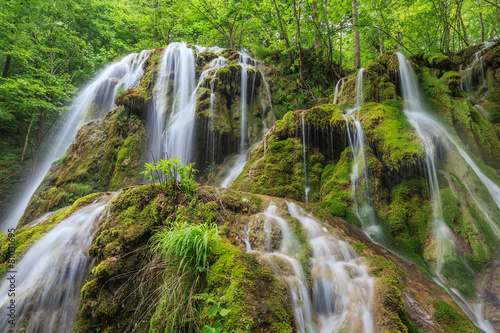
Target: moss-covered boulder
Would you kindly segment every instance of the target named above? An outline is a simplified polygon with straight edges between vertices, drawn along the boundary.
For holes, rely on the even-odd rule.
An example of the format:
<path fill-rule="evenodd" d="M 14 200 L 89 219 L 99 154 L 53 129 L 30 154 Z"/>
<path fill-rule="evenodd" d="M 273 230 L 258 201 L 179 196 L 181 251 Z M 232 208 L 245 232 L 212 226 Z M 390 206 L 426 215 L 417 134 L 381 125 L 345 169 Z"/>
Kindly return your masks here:
<path fill-rule="evenodd" d="M 129 116 L 126 108 L 121 107 L 109 112 L 101 121 L 93 121 L 84 125 L 78 133 L 74 143 L 70 146 L 66 154 L 52 165 L 46 177 L 32 197 L 20 223 L 24 224 L 45 213 L 69 205 L 81 196 L 100 191 L 115 190 L 132 185 L 137 184 L 141 176 L 143 155 L 146 139 L 145 124 L 135 116 Z"/>
<path fill-rule="evenodd" d="M 364 101 L 369 102 L 373 102 L 384 103 L 391 100 L 400 100 L 400 97 L 397 95 L 396 86 L 398 82 L 397 74 L 399 73 L 399 63 L 396 54 L 392 53 L 387 53 L 371 63 L 363 70 L 362 81 L 363 88 L 362 92 Z M 338 104 L 352 105 L 356 105 L 356 95 L 358 75 L 356 73 L 344 79 L 344 83 L 341 88 L 341 92 L 338 97 Z"/>
<path fill-rule="evenodd" d="M 97 327 L 103 332 L 121 332 L 132 328 L 139 332 L 157 332 L 170 331 L 173 326 L 175 331 L 201 330 L 205 325 L 214 327 L 214 321 L 220 321 L 225 329 L 236 332 L 262 331 L 269 332 L 293 332 L 293 315 L 286 285 L 283 281 L 275 277 L 270 266 L 265 260 L 245 251 L 234 228 L 238 220 L 260 208 L 261 199 L 227 190 L 222 192 L 218 189 L 204 188 L 188 200 L 184 195 L 170 192 L 160 192 L 157 187 L 148 185 L 129 189 L 120 194 L 110 206 L 108 217 L 101 225 L 89 252 L 97 261 L 82 290 L 82 307 L 75 327 L 75 332 L 86 332 Z M 183 275 L 168 266 L 176 263 L 152 255 L 149 239 L 162 227 L 168 227 L 183 221 L 196 224 L 217 223 L 220 229 L 217 242 L 210 248 L 209 269 Z M 209 315 L 215 305 L 230 311 L 223 316 Z M 183 288 L 188 283 L 191 294 L 174 299 Z M 180 303 L 171 302 L 175 299 Z"/>

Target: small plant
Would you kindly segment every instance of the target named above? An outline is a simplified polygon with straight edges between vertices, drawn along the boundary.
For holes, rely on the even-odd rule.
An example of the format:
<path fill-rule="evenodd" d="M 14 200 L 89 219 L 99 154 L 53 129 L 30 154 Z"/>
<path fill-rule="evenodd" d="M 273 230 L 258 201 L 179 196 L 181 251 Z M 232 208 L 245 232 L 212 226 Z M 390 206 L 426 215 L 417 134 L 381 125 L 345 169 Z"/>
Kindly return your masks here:
<path fill-rule="evenodd" d="M 122 86 L 121 86 L 117 88 L 117 94 L 120 95 L 124 93 L 125 93 L 125 88 Z"/>
<path fill-rule="evenodd" d="M 209 223 L 201 224 L 190 224 L 186 222 L 176 222 L 172 228 L 161 231 L 154 235 L 152 241 L 155 250 L 167 259 L 172 256 L 174 256 L 179 259 L 178 272 L 184 272 L 191 269 L 194 273 L 205 271 L 207 266 L 209 250 L 218 239 L 218 229 L 216 224 Z"/>
<path fill-rule="evenodd" d="M 216 306 L 212 306 L 209 310 L 209 316 L 216 317 L 218 313 L 220 316 L 225 317 L 230 311 L 229 309 L 223 308 L 219 306 L 215 305 Z M 209 325 L 204 325 L 202 333 L 219 333 L 222 331 L 223 327 L 222 323 L 219 322 L 221 321 L 215 321 L 214 326 L 213 328 L 208 326 Z"/>
<path fill-rule="evenodd" d="M 152 181 L 153 185 L 155 185 L 157 180 L 162 190 L 172 190 L 177 193 L 178 192 L 189 194 L 193 193 L 197 189 L 197 185 L 194 179 L 194 173 L 198 171 L 193 168 L 194 163 L 187 165 L 188 166 L 181 164 L 179 158 L 176 157 L 171 159 L 164 159 L 157 162 L 145 164 L 146 169 L 143 173 L 148 180 Z"/>

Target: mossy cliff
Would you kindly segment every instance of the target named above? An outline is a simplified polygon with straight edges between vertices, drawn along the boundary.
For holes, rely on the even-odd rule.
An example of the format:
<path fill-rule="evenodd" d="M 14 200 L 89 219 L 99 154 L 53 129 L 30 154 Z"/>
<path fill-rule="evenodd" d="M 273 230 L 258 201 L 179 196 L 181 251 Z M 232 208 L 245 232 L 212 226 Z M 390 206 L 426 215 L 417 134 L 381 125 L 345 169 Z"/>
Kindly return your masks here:
<path fill-rule="evenodd" d="M 402 100 L 397 94 L 396 85 L 398 84 L 397 77 L 397 73 L 399 72 L 397 55 L 393 53 L 386 53 L 378 59 L 367 66 L 363 72 L 363 96 L 365 101 L 381 103 L 390 103 L 391 100 Z M 344 83 L 339 86 L 340 93 L 338 97 L 337 104 L 356 105 L 357 72 L 343 79 Z"/>
<path fill-rule="evenodd" d="M 146 135 L 144 123 L 135 116 L 128 115 L 128 108 L 120 107 L 106 114 L 102 120 L 89 122 L 80 129 L 74 142 L 69 148 L 66 154 L 52 165 L 46 177 L 32 197 L 20 224 L 24 224 L 43 214 L 71 204 L 80 197 L 95 192 L 102 191 L 115 190 L 138 183 L 142 169 L 143 153 L 145 147 Z"/>
<path fill-rule="evenodd" d="M 369 203 L 375 208 L 377 222 L 385 233 L 383 243 L 427 270 L 436 264 L 436 245 L 432 230 L 432 210 L 423 161 L 425 152 L 417 134 L 407 120 L 402 108 L 398 78 L 399 64 L 395 54 L 387 54 L 368 66 L 363 75 L 365 105 L 354 114 L 363 126 Z M 276 123 L 253 154 L 238 179 L 233 184 L 231 188 L 305 201 L 306 186 L 310 189 L 309 199 L 336 216 L 344 218 L 354 225 L 362 226 L 353 210 L 351 175 L 353 164 L 352 152 L 346 134 L 348 128 L 343 113 L 351 112 L 348 106 L 325 105 L 307 110 L 290 112 Z M 443 141 L 436 142 L 438 153 L 438 176 L 445 223 L 450 227 L 456 241 L 457 255 L 445 263 L 441 272 L 448 284 L 469 298 L 475 299 L 473 277 L 491 261 L 499 249 L 497 238 L 500 216 L 496 204 L 479 179 L 451 144 L 447 144 Z M 495 126 L 478 111 L 460 88 L 460 78 L 455 60 L 445 56 L 425 54 L 412 57 L 410 61 L 420 78 L 429 112 L 434 113 L 461 148 L 468 153 L 490 179 L 498 183 L 499 141 Z M 356 80 L 354 75 L 347 79 L 338 103 L 354 104 Z M 391 88 L 391 97 L 384 98 L 385 85 Z M 384 77 L 384 88 L 380 87 L 379 77 Z M 304 169 L 304 143 L 307 167 Z"/>
<path fill-rule="evenodd" d="M 247 147 L 258 141 L 274 120 L 274 115 L 272 110 L 271 95 L 262 73 L 254 66 L 245 65 L 247 78 L 246 82 L 242 82 L 242 65 L 238 63 L 238 53 L 230 50 L 224 50 L 220 56 L 226 56 L 227 64 L 222 67 L 210 69 L 209 65 L 205 64 L 202 68 L 208 72 L 197 94 L 196 115 L 195 159 L 197 168 L 203 172 L 206 168 L 221 164 L 228 155 L 239 153 L 241 137 L 241 124 L 244 120 L 246 129 L 245 135 Z M 246 103 L 242 105 L 242 86 L 246 86 Z M 245 108 L 245 119 L 242 119 L 242 108 Z M 202 65 L 201 61 L 197 62 Z"/>
<path fill-rule="evenodd" d="M 148 185 L 127 189 L 116 198 L 109 208 L 109 215 L 99 228 L 89 252 L 97 260 L 82 290 L 82 305 L 75 330 L 82 333 L 98 327 L 101 332 L 121 332 L 132 327 L 139 332 L 199 331 L 203 325 L 214 326 L 214 320 L 220 321 L 225 330 L 236 332 L 294 332 L 294 319 L 288 287 L 266 260 L 257 254 L 246 251 L 242 236 L 246 230 L 253 230 L 249 236 L 254 245 L 265 241 L 257 230 L 263 229 L 261 212 L 271 203 L 282 207 L 281 214 L 294 226 L 293 219 L 285 213 L 285 200 L 208 187 L 203 187 L 192 197 L 166 192 L 159 192 L 157 188 Z M 475 332 L 474 328 L 450 297 L 414 266 L 369 241 L 363 233 L 341 220 L 333 217 L 326 210 L 314 208 L 312 212 L 316 219 L 324 221 L 330 231 L 347 242 L 363 256 L 376 280 L 375 300 L 376 326 L 382 332 L 454 332 L 458 321 L 466 332 Z M 174 298 L 175 292 L 168 289 L 169 274 L 178 275 L 175 261 L 166 261 L 151 254 L 149 240 L 162 227 L 170 227 L 181 220 L 196 224 L 215 223 L 219 226 L 218 242 L 211 245 L 208 270 L 177 277 L 185 284 L 196 285 L 195 289 L 190 289 L 188 306 L 180 312 L 188 312 L 193 308 L 194 317 L 182 315 L 173 303 L 163 299 L 164 294 Z M 209 310 L 215 305 L 230 311 L 226 316 L 210 317 Z M 305 232 L 297 222 L 293 229 L 299 241 L 304 243 Z M 443 307 L 455 318 L 452 322 L 439 314 Z M 303 253 L 303 265 L 308 266 L 309 254 L 307 247 Z"/>
<path fill-rule="evenodd" d="M 133 327 L 139 332 L 162 332 L 194 330 L 199 332 L 204 325 L 213 326 L 214 318 L 208 315 L 210 307 L 217 305 L 230 310 L 227 316 L 219 318 L 227 331 L 242 332 L 256 331 L 269 332 L 293 332 L 293 315 L 285 283 L 274 276 L 268 263 L 264 260 L 246 252 L 235 229 L 238 220 L 260 211 L 261 199 L 252 195 L 209 188 L 203 188 L 193 197 L 170 193 L 160 192 L 152 185 L 128 188 L 111 204 L 109 217 L 103 222 L 89 251 L 97 261 L 82 291 L 82 308 L 75 328 L 75 332 L 87 332 L 90 328 L 99 327 L 102 332 L 122 332 Z M 169 227 L 181 221 L 198 224 L 217 223 L 219 227 L 218 242 L 212 246 L 208 260 L 210 268 L 193 276 L 192 273 L 178 277 L 181 284 L 194 283 L 193 279 L 198 281 L 189 302 L 195 310 L 195 317 L 184 316 L 175 309 L 176 305 L 163 298 L 162 290 L 169 273 L 177 275 L 177 267 L 171 269 L 167 268 L 174 263 L 151 255 L 149 240 L 159 227 Z M 186 312 L 189 308 L 181 308 L 181 313 Z M 176 290 L 164 290 L 166 294 Z"/>

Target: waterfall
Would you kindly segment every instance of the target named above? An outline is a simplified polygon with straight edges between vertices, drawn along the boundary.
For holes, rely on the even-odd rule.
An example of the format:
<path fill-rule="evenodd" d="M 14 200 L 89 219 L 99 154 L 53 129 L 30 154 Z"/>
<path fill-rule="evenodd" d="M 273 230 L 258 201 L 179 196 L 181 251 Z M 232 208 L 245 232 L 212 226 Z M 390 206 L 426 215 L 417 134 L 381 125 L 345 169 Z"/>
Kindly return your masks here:
<path fill-rule="evenodd" d="M 353 198 L 353 207 L 356 215 L 362 224 L 362 229 L 371 237 L 381 238 L 382 234 L 377 219 L 375 210 L 371 204 L 370 200 L 371 196 L 368 186 L 368 175 L 366 165 L 364 146 L 364 133 L 362 125 L 356 116 L 358 112 L 364 103 L 363 82 L 363 74 L 364 68 L 361 68 L 358 73 L 356 84 L 356 106 L 348 110 L 343 116 L 346 122 L 348 142 L 352 149 L 353 159 L 351 174 L 351 191 Z M 351 132 L 351 124 L 354 124 L 354 128 Z"/>
<path fill-rule="evenodd" d="M 248 133 L 246 117 L 247 119 L 247 109 L 249 101 L 248 95 L 248 68 L 251 67 L 257 68 L 258 62 L 250 57 L 244 52 L 239 52 L 239 62 L 241 67 L 240 106 L 240 142 L 238 155 L 234 161 L 225 178 L 220 182 L 219 187 L 228 188 L 239 175 L 240 175 L 248 161 L 248 156 L 253 150 L 253 148 L 248 149 L 247 145 L 248 137 L 247 139 Z M 269 87 L 264 77 L 261 72 L 262 82 L 266 90 L 266 95 L 268 98 L 270 109 L 272 109 L 271 97 Z M 254 89 L 252 85 L 250 100 L 253 98 Z M 263 118 L 265 113 L 264 105 L 262 105 L 263 108 L 262 113 Z M 254 78 L 253 83 L 255 82 L 255 76 Z"/>
<path fill-rule="evenodd" d="M 157 123 L 152 126 L 156 133 L 152 133 L 151 148 L 156 158 L 163 158 L 163 152 L 167 153 L 169 158 L 178 157 L 183 164 L 189 164 L 192 160 L 192 148 L 194 140 L 195 110 L 196 105 L 195 60 L 193 50 L 184 43 L 175 42 L 168 45 L 164 52 L 161 62 L 158 81 L 155 90 L 155 119 Z"/>
<path fill-rule="evenodd" d="M 264 213 L 264 230 L 266 238 L 264 250 L 253 250 L 247 234 L 244 238 L 248 252 L 258 253 L 270 262 L 276 275 L 284 279 L 290 289 L 295 319 L 296 331 L 304 333 L 340 331 L 344 330 L 369 333 L 374 332 L 373 297 L 375 279 L 369 276 L 368 267 L 360 262 L 359 258 L 348 244 L 334 236 L 317 221 L 294 203 L 286 202 L 289 215 L 299 221 L 302 228 L 306 231 L 308 243 L 312 250 L 309 271 L 312 284 L 308 283 L 308 278 L 298 256 L 300 244 L 287 221 L 287 217 L 280 213 L 276 205 L 271 204 Z M 279 246 L 273 246 L 271 230 L 273 225 L 280 229 L 281 238 Z M 283 269 L 283 263 L 291 269 Z"/>
<path fill-rule="evenodd" d="M 343 78 L 339 80 L 336 85 L 335 90 L 333 102 L 333 104 L 337 104 L 338 98 L 342 93 L 344 84 L 344 80 Z M 341 82 L 341 88 L 339 93 L 339 85 Z"/>
<path fill-rule="evenodd" d="M 303 166 L 304 176 L 305 196 L 305 202 L 308 203 L 309 201 L 309 197 L 308 197 L 310 189 L 308 186 L 307 179 L 307 172 L 306 145 L 305 124 L 304 116 L 303 114 L 301 119 L 302 123 L 302 133 L 303 153 Z"/>
<path fill-rule="evenodd" d="M 15 227 L 22 216 L 28 204 L 31 197 L 41 183 L 50 167 L 53 162 L 63 156 L 70 145 L 74 140 L 79 129 L 84 122 L 93 119 L 97 119 L 101 118 L 114 107 L 114 100 L 117 95 L 118 88 L 121 87 L 126 90 L 137 85 L 144 72 L 143 67 L 144 63 L 149 56 L 150 52 L 146 50 L 138 54 L 135 53 L 127 55 L 117 62 L 110 65 L 100 72 L 94 80 L 82 90 L 76 99 L 62 123 L 62 127 L 54 137 L 53 143 L 47 151 L 44 159 L 37 165 L 35 173 L 7 216 L 6 220 L 0 226 L 2 231 Z"/>
<path fill-rule="evenodd" d="M 409 63 L 402 53 L 397 53 L 400 66 L 400 77 L 405 107 L 404 111 L 409 121 L 416 131 L 425 149 L 425 164 L 429 189 L 431 197 L 433 215 L 432 228 L 436 244 L 436 272 L 441 281 L 444 281 L 441 275 L 442 266 L 447 260 L 452 259 L 462 260 L 457 253 L 456 242 L 453 232 L 445 223 L 443 217 L 439 185 L 437 175 L 437 159 L 436 143 L 441 139 L 445 139 L 455 147 L 464 160 L 475 173 L 486 187 L 494 200 L 500 208 L 500 188 L 484 175 L 470 157 L 453 138 L 440 122 L 425 111 L 422 95 L 418 84 L 418 80 Z M 470 305 L 467 301 L 463 300 L 462 304 L 467 307 L 466 312 L 472 314 L 472 319 L 484 332 L 493 332 L 491 324 L 482 318 L 482 314 L 477 311 L 478 307 Z M 491 220 L 487 217 L 488 222 L 494 231 L 498 229 Z M 458 292 L 451 289 L 451 294 L 463 298 Z"/>
<path fill-rule="evenodd" d="M 473 85 L 481 85 L 485 80 L 485 76 L 483 59 L 484 51 L 488 48 L 494 44 L 494 42 L 483 42 L 479 50 L 480 51 L 475 52 L 469 65 L 464 69 L 460 68 L 459 72 L 461 77 L 460 88 L 465 91 L 466 91 L 469 96 L 471 96 Z"/>
<path fill-rule="evenodd" d="M 80 291 L 91 260 L 87 252 L 91 244 L 96 222 L 102 215 L 108 203 L 115 195 L 110 195 L 100 201 L 92 203 L 69 216 L 41 238 L 25 253 L 20 261 L 15 264 L 15 270 L 7 272 L 0 284 L 0 331 L 6 332 L 13 327 L 15 331 L 38 332 L 72 332 L 75 318 L 79 305 Z M 15 304 L 15 316 L 14 325 L 8 322 L 11 304 Z M 14 284 L 14 290 L 9 291 Z"/>
<path fill-rule="evenodd" d="M 240 57 L 239 60 L 241 68 L 241 82 L 240 89 L 241 93 L 240 98 L 241 102 L 240 125 L 240 142 L 239 153 L 244 155 L 245 149 L 247 132 L 246 123 L 247 111 L 246 113 L 247 107 L 247 90 L 248 76 L 247 69 L 248 55 L 245 53 L 240 53 Z"/>

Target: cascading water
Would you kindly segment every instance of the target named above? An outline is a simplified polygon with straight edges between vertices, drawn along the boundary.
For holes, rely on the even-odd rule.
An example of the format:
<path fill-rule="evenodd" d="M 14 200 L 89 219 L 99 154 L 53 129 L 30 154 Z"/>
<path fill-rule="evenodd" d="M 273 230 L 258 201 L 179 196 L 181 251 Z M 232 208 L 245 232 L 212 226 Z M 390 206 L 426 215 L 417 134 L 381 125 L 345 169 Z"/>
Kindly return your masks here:
<path fill-rule="evenodd" d="M 195 61 L 193 50 L 184 43 L 175 42 L 168 45 L 163 54 L 154 95 L 154 114 L 153 121 L 150 121 L 151 134 L 150 147 L 156 158 L 162 158 L 165 151 L 169 158 L 178 157 L 183 164 L 188 164 L 192 162 L 191 157 L 194 136 L 196 92 L 195 78 L 196 80 Z"/>
<path fill-rule="evenodd" d="M 264 213 L 264 230 L 266 234 L 266 239 L 263 251 L 252 250 L 250 242 L 246 236 L 247 251 L 259 253 L 271 263 L 277 275 L 284 279 L 290 289 L 295 317 L 296 330 L 301 333 L 353 331 L 360 332 L 374 332 L 373 303 L 374 279 L 369 276 L 367 266 L 363 264 L 349 245 L 332 235 L 317 221 L 293 203 L 287 201 L 288 214 L 298 220 L 307 233 L 307 240 L 312 250 L 309 270 L 312 286 L 308 287 L 308 280 L 298 254 L 299 243 L 291 228 L 276 206 L 271 204 Z M 280 229 L 281 239 L 279 246 L 273 245 L 271 232 L 273 225 Z M 279 262 L 284 263 L 292 269 L 281 272 L 279 267 L 283 267 Z"/>
<path fill-rule="evenodd" d="M 336 85 L 335 90 L 333 102 L 333 104 L 337 104 L 338 98 L 338 96 L 342 94 L 343 89 L 344 85 L 344 80 L 343 78 L 339 80 Z M 340 92 L 339 90 L 339 84 L 341 84 Z"/>
<path fill-rule="evenodd" d="M 484 42 L 481 46 L 479 51 L 475 52 L 469 65 L 464 69 L 460 70 L 460 74 L 461 78 L 460 88 L 468 93 L 470 97 L 474 86 L 480 86 L 485 80 L 485 76 L 483 59 L 484 51 L 488 48 L 494 44 L 494 42 Z"/>
<path fill-rule="evenodd" d="M 52 163 L 65 154 L 67 149 L 74 140 L 79 129 L 83 122 L 92 119 L 97 119 L 101 118 L 114 107 L 114 100 L 117 95 L 118 88 L 128 89 L 136 85 L 144 73 L 143 65 L 151 52 L 146 50 L 138 54 L 134 53 L 126 56 L 119 61 L 107 67 L 87 86 L 81 92 L 62 123 L 62 127 L 54 137 L 54 142 L 47 152 L 45 158 L 37 165 L 35 173 L 19 199 L 10 212 L 5 221 L 0 226 L 3 231 L 15 227 L 22 216 L 32 196 L 44 178 Z"/>
<path fill-rule="evenodd" d="M 14 272 L 8 271 L 2 279 L 0 286 L 0 331 L 5 332 L 13 331 L 40 332 L 72 332 L 75 318 L 78 309 L 81 286 L 91 260 L 87 252 L 91 244 L 96 222 L 102 215 L 107 205 L 114 195 L 109 195 L 104 198 L 81 209 L 69 216 L 36 242 L 15 266 Z M 13 323 L 8 322 L 11 304 L 15 305 L 15 318 Z M 14 291 L 8 292 L 15 285 Z"/>
<path fill-rule="evenodd" d="M 258 62 L 252 59 L 245 52 L 239 52 L 239 62 L 241 67 L 240 108 L 240 137 L 239 154 L 225 177 L 222 181 L 219 186 L 224 188 L 228 188 L 236 178 L 240 175 L 248 161 L 248 156 L 251 152 L 247 150 L 247 131 L 248 133 L 246 117 L 247 119 L 247 106 L 249 101 L 248 94 L 248 68 L 251 67 L 257 68 Z M 271 110 L 272 108 L 270 101 L 270 93 L 269 88 L 263 76 L 262 77 L 263 84 L 266 89 L 266 96 L 268 97 Z M 252 85 L 250 100 L 253 98 L 254 88 Z M 264 116 L 264 106 L 263 104 L 263 118 Z M 255 82 L 255 76 L 254 78 L 253 83 Z"/>
<path fill-rule="evenodd" d="M 303 114 L 302 117 L 302 132 L 303 152 L 303 168 L 304 176 L 305 196 L 305 202 L 308 203 L 309 201 L 309 194 L 310 188 L 308 187 L 307 176 L 307 169 L 306 148 L 306 141 L 305 126 L 305 122 Z"/>
<path fill-rule="evenodd" d="M 410 123 L 414 127 L 424 146 L 426 155 L 424 160 L 428 184 L 431 196 L 433 215 L 432 228 L 436 244 L 436 272 L 440 280 L 444 282 L 441 273 L 443 265 L 447 260 L 462 260 L 457 253 L 456 242 L 453 231 L 444 223 L 437 172 L 437 154 L 436 145 L 440 139 L 447 139 L 458 151 L 464 160 L 476 174 L 486 187 L 496 203 L 500 205 L 500 188 L 484 175 L 470 157 L 459 145 L 437 119 L 426 113 L 423 102 L 423 98 L 418 84 L 418 80 L 409 63 L 402 53 L 398 53 L 400 75 L 402 91 L 405 102 L 405 107 L 404 111 Z M 468 308 L 466 312 L 472 314 L 474 322 L 485 332 L 494 332 L 491 324 L 482 318 L 482 314 L 477 311 L 477 306 L 471 306 L 456 290 L 450 290 L 461 299 L 460 303 Z M 486 217 L 493 230 L 498 230 L 493 221 Z"/>
<path fill-rule="evenodd" d="M 370 201 L 370 192 L 368 186 L 368 175 L 366 165 L 364 147 L 364 131 L 361 123 L 356 117 L 357 113 L 364 103 L 363 82 L 363 74 L 364 68 L 361 68 L 358 73 L 356 84 L 356 106 L 348 111 L 343 116 L 346 121 L 347 134 L 349 143 L 352 149 L 353 159 L 351 175 L 351 190 L 353 198 L 353 207 L 359 220 L 361 221 L 363 230 L 371 237 L 381 237 L 381 231 L 377 221 L 376 213 Z M 350 123 L 354 124 L 354 128 L 351 133 Z"/>

